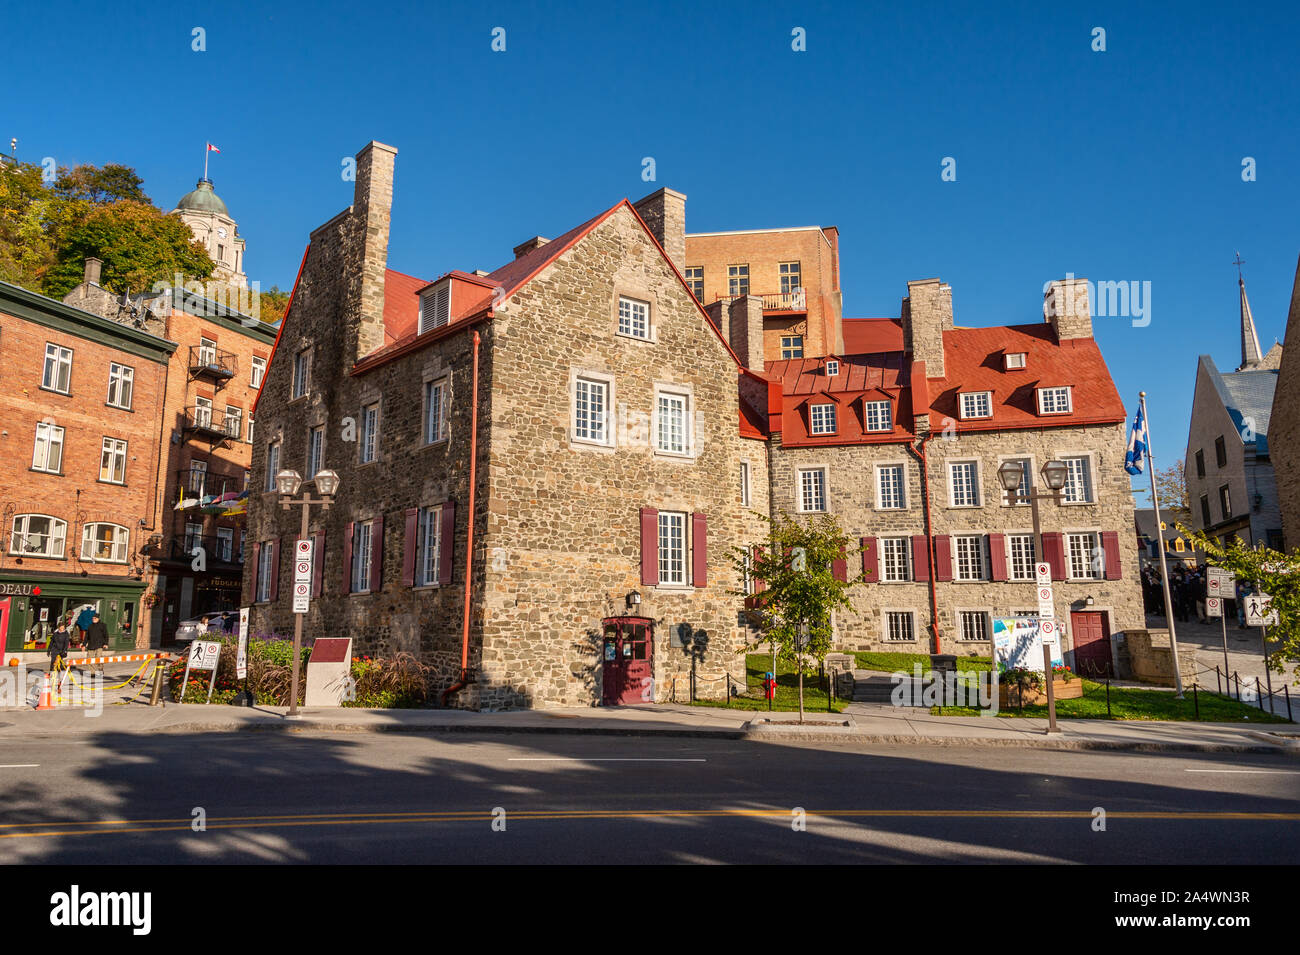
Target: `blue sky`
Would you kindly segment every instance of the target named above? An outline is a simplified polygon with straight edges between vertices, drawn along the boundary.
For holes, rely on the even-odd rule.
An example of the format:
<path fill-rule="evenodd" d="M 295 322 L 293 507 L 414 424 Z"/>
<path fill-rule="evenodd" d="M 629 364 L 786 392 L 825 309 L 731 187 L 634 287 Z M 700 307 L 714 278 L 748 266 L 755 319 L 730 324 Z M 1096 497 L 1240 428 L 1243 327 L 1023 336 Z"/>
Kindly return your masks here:
<path fill-rule="evenodd" d="M 1183 453 L 1197 354 L 1210 352 L 1223 370 L 1239 361 L 1235 251 L 1240 250 L 1262 346 L 1282 337 L 1300 247 L 1296 45 L 1300 13 L 1285 4 L 851 4 L 319 4 L 278 3 L 274 12 L 243 4 L 64 4 L 55 27 L 41 10 L 5 16 L 22 42 L 8 44 L 1 141 L 17 136 L 20 159 L 131 164 L 166 209 L 201 176 L 204 141 L 219 145 L 210 173 L 247 240 L 246 269 L 262 286 L 290 286 L 310 230 L 351 202 L 340 161 L 372 138 L 399 147 L 391 267 L 431 278 L 451 268 L 494 268 L 510 258 L 512 246 L 533 234 L 556 235 L 617 201 L 667 185 L 687 193 L 689 231 L 818 224 L 839 226 L 846 315 L 896 317 L 907 279 L 939 276 L 952 285 L 958 325 L 1038 322 L 1043 282 L 1070 272 L 1097 281 L 1151 282 L 1150 325 L 1134 328 L 1128 318 L 1097 318 L 1096 335 L 1131 415 L 1139 388 L 1148 390 L 1155 449 L 1164 464 Z M 940 181 L 942 158 L 956 159 L 956 181 Z M 1242 182 L 1243 157 L 1256 159 L 1257 181 Z M 655 157 L 657 182 L 640 178 L 645 156 Z M 806 52 L 791 50 L 793 28 L 806 30 Z M 505 28 L 506 51 L 491 51 L 494 27 Z M 1106 30 L 1106 52 L 1091 49 L 1096 26 Z M 205 30 L 206 51 L 192 50 L 195 27 Z"/>

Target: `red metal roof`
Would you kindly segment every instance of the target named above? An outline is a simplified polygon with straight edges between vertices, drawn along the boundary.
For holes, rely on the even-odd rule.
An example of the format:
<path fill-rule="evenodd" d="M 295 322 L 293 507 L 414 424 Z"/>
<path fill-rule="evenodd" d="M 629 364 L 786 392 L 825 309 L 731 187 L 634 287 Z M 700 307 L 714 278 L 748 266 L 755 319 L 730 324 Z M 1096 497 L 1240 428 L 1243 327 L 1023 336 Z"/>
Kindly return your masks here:
<path fill-rule="evenodd" d="M 885 318 L 843 318 L 842 325 L 845 351 L 847 355 L 868 354 L 882 352 L 902 351 L 904 347 L 901 319 Z"/>
<path fill-rule="evenodd" d="M 908 382 L 909 364 L 900 350 L 839 358 L 838 375 L 826 375 L 824 358 L 784 360 L 766 363 L 767 374 L 780 380 L 782 393 L 780 422 L 772 421 L 772 430 L 781 429 L 783 446 L 807 446 L 886 443 L 908 440 L 912 435 L 911 397 Z M 863 402 L 890 400 L 893 427 L 888 431 L 866 431 Z M 830 402 L 836 406 L 836 432 L 832 434 L 810 434 L 810 405 Z"/>
<path fill-rule="evenodd" d="M 385 345 L 392 344 L 415 332 L 418 325 L 419 301 L 417 293 L 429 284 L 427 280 L 404 274 L 392 269 L 385 269 L 384 308 L 383 316 L 385 335 Z"/>

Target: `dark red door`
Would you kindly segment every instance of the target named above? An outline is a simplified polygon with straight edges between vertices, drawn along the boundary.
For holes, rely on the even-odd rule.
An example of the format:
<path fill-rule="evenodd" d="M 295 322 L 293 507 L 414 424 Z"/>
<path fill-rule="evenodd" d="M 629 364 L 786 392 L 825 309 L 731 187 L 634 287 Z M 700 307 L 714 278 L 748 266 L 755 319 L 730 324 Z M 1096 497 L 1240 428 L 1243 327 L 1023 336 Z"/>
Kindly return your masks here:
<path fill-rule="evenodd" d="M 614 618 L 604 621 L 602 649 L 602 704 L 607 705 L 633 704 L 654 701 L 652 659 L 653 646 L 651 621 L 642 618 Z"/>
<path fill-rule="evenodd" d="M 1072 612 L 1071 619 L 1076 671 L 1083 677 L 1113 676 L 1110 637 L 1106 614 L 1099 612 Z"/>

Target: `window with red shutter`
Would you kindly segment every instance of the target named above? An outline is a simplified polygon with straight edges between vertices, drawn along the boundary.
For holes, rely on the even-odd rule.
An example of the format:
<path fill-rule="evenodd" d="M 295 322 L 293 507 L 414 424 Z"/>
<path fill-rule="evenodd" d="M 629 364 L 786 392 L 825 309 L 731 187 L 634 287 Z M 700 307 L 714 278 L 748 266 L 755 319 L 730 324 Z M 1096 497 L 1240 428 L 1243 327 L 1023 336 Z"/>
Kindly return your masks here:
<path fill-rule="evenodd" d="M 313 545 L 312 588 L 311 594 L 313 598 L 320 596 L 323 590 L 323 576 L 325 560 L 325 531 L 321 530 L 312 535 Z"/>
<path fill-rule="evenodd" d="M 953 571 L 951 555 L 951 539 L 949 535 L 935 535 L 934 540 L 934 549 L 935 555 L 933 572 L 935 581 L 950 581 L 953 577 Z"/>
<path fill-rule="evenodd" d="M 373 520 L 371 528 L 371 551 L 370 592 L 375 594 L 383 590 L 382 570 L 383 566 L 384 520 L 382 515 Z"/>
<path fill-rule="evenodd" d="M 278 598 L 278 590 L 280 571 L 280 538 L 276 537 L 272 543 L 272 551 L 269 594 L 269 600 L 274 603 Z"/>
<path fill-rule="evenodd" d="M 405 510 L 405 521 L 403 545 L 402 576 L 402 586 L 411 587 L 415 582 L 415 568 L 418 545 L 419 508 L 410 508 Z"/>
<path fill-rule="evenodd" d="M 643 586 L 654 586 L 658 584 L 659 577 L 658 554 L 658 509 L 646 507 L 640 510 L 640 540 L 641 582 Z"/>
<path fill-rule="evenodd" d="M 991 576 L 993 581 L 1004 581 L 1008 579 L 1008 567 L 1006 557 L 1006 551 L 1005 534 L 988 534 L 988 540 L 991 568 Z"/>
<path fill-rule="evenodd" d="M 352 592 L 352 586 L 353 541 L 355 522 L 348 522 L 345 526 L 343 546 L 342 576 L 343 578 L 342 593 L 347 594 Z"/>
<path fill-rule="evenodd" d="M 455 501 L 448 501 L 442 505 L 441 516 L 442 521 L 440 542 L 441 550 L 439 558 L 439 582 L 443 587 L 452 583 L 455 530 L 455 521 L 456 505 Z"/>
<path fill-rule="evenodd" d="M 912 537 L 913 575 L 915 581 L 930 581 L 930 563 L 926 535 L 915 535 Z"/>
<path fill-rule="evenodd" d="M 707 523 L 706 516 L 702 513 L 693 513 L 692 518 L 692 583 L 694 587 L 700 588 L 707 586 Z"/>
<path fill-rule="evenodd" d="M 879 582 L 877 538 L 873 537 L 864 537 L 860 539 L 863 548 L 862 561 L 864 577 L 867 582 Z"/>
<path fill-rule="evenodd" d="M 1104 571 L 1105 579 L 1112 580 L 1122 579 L 1122 567 L 1120 554 L 1118 533 L 1113 531 L 1106 531 L 1101 533 L 1101 538 L 1104 557 Z"/>

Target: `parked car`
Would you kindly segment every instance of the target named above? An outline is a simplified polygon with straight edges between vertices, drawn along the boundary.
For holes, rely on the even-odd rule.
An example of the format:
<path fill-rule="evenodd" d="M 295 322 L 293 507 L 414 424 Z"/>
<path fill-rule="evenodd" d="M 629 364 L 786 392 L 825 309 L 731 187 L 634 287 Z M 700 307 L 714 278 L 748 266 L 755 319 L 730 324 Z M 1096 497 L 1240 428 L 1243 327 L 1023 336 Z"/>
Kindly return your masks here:
<path fill-rule="evenodd" d="M 239 611 L 223 611 L 207 614 L 193 619 L 182 621 L 178 627 L 174 639 L 177 643 L 201 639 L 207 634 L 222 635 L 232 634 L 238 629 Z M 204 626 L 204 618 L 208 621 L 207 627 Z"/>

